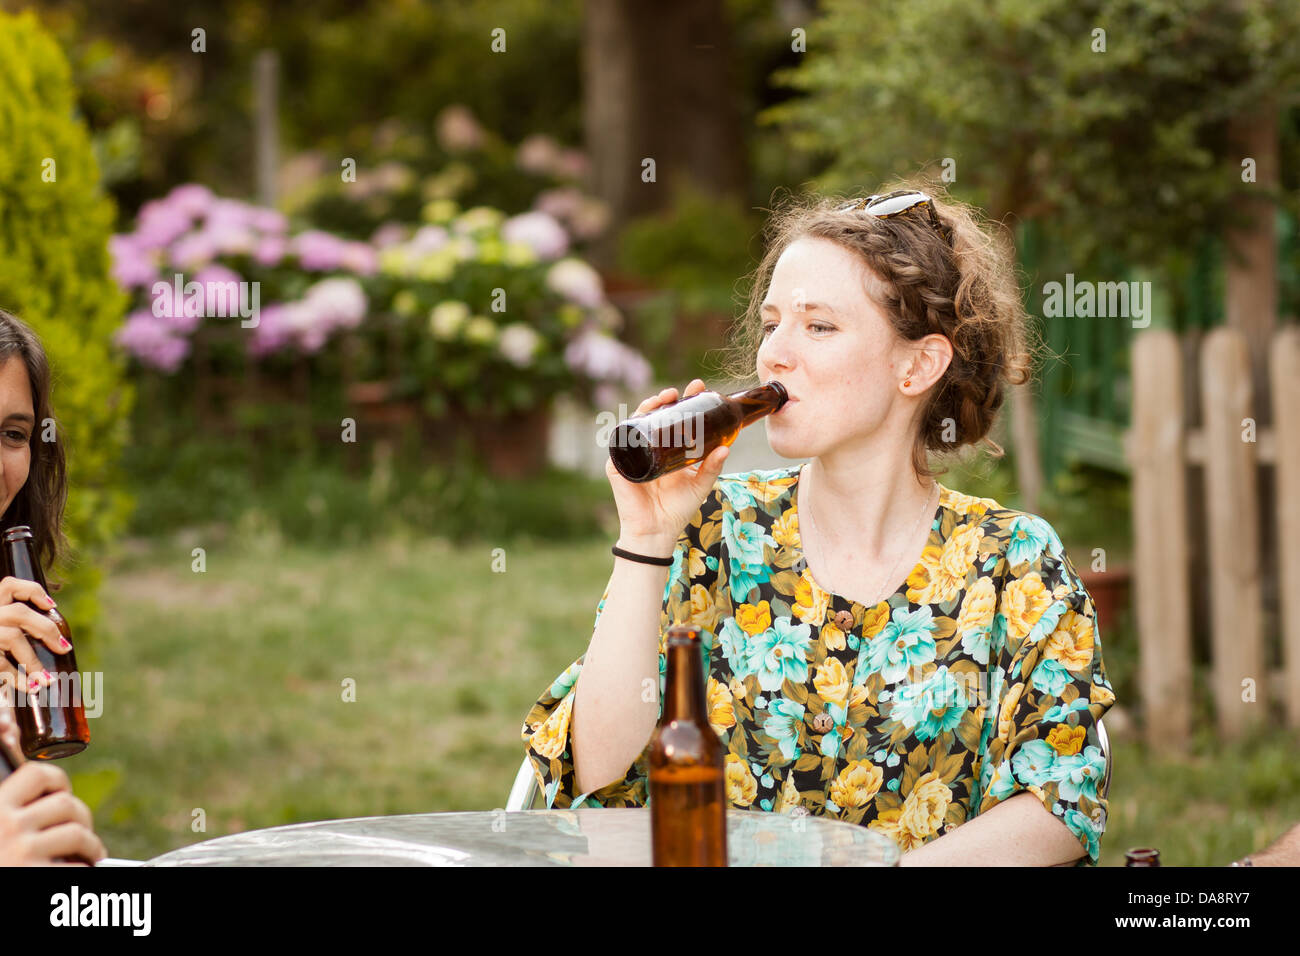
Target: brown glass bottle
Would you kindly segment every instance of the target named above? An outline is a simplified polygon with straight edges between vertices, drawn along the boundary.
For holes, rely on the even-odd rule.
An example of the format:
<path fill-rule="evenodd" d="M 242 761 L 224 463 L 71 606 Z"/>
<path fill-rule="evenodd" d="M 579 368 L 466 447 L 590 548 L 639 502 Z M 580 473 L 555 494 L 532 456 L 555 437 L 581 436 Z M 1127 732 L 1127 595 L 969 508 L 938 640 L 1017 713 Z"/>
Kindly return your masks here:
<path fill-rule="evenodd" d="M 25 687 L 17 688 L 15 716 L 20 731 L 23 753 L 30 759 L 55 759 L 79 753 L 88 745 L 90 736 L 81 696 L 81 688 L 74 650 L 61 653 L 54 652 L 42 641 L 28 637 L 29 641 L 42 667 L 54 677 L 54 682 L 34 695 L 25 695 Z M 10 574 L 17 578 L 34 581 L 46 588 L 44 578 L 28 547 L 33 534 L 26 525 L 6 529 L 4 536 Z M 70 627 L 57 609 L 43 610 L 25 601 L 34 610 L 51 618 L 64 638 L 71 644 Z"/>
<path fill-rule="evenodd" d="M 620 474 L 629 481 L 646 482 L 700 461 L 721 444 L 731 445 L 742 428 L 781 408 L 789 397 L 781 382 L 772 382 L 725 396 L 715 391 L 707 390 L 685 399 L 657 408 L 645 415 L 630 417 L 614 427 L 609 444 L 610 457 Z"/>
<path fill-rule="evenodd" d="M 675 625 L 669 629 L 666 639 L 666 677 L 662 716 L 649 745 L 649 781 L 653 866 L 727 866 L 724 752 L 720 740 L 708 722 L 702 654 L 699 629 L 690 625 Z"/>
<path fill-rule="evenodd" d="M 1160 867 L 1159 851 L 1154 848 L 1135 848 L 1127 851 L 1125 855 L 1125 866 L 1142 867 Z"/>

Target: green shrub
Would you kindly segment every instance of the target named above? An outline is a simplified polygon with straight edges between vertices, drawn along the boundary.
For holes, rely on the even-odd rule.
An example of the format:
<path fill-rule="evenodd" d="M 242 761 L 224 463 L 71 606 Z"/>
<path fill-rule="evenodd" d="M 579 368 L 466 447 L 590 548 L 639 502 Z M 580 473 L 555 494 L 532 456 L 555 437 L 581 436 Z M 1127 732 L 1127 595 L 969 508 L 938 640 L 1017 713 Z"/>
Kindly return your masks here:
<path fill-rule="evenodd" d="M 74 89 L 63 53 L 30 12 L 15 16 L 0 14 L 0 159 L 0 305 L 30 325 L 44 342 L 53 372 L 52 404 L 59 421 L 58 439 L 64 442 L 69 466 L 69 497 L 65 526 L 73 551 L 52 574 L 66 585 L 66 598 L 59 600 L 82 643 L 93 629 L 98 606 L 94 595 L 101 576 L 95 559 L 124 524 L 131 504 L 117 467 L 126 436 L 132 391 L 124 382 L 122 363 L 110 342 L 126 303 L 109 273 L 108 239 L 114 220 L 114 206 L 103 193 L 88 131 L 74 112 Z"/>

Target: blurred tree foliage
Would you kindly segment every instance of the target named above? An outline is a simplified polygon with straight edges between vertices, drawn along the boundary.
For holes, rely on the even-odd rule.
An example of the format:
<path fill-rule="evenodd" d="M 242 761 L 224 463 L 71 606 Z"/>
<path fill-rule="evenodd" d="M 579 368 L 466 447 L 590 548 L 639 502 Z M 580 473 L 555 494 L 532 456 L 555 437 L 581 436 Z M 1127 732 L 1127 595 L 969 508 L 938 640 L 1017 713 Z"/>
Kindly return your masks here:
<path fill-rule="evenodd" d="M 86 127 L 73 113 L 74 91 L 67 62 L 55 41 L 31 14 L 0 17 L 0 143 L 0 304 L 32 327 L 44 343 L 53 371 L 52 405 L 58 418 L 57 439 L 65 444 L 70 489 L 64 528 L 75 553 L 52 574 L 68 588 L 59 600 L 82 641 L 89 636 L 97 607 L 94 594 L 100 575 L 94 559 L 124 526 L 129 506 L 119 467 L 132 395 L 110 340 L 125 307 L 125 298 L 110 277 L 107 242 L 114 218 L 113 203 L 104 195 Z"/>
<path fill-rule="evenodd" d="M 822 16 L 808 27 L 808 55 L 797 69 L 780 72 L 778 80 L 809 95 L 774 107 L 763 118 L 787 132 L 795 149 L 815 151 L 830 160 L 821 187 L 854 191 L 901 175 L 940 174 L 945 158 L 956 162 L 952 193 L 985 208 L 994 218 L 1047 219 L 1076 264 L 1091 262 L 1104 249 L 1161 270 L 1195 253 L 1199 238 L 1221 235 L 1236 219 L 1241 197 L 1260 186 L 1242 184 L 1241 158 L 1226 147 L 1228 122 L 1272 99 L 1283 112 L 1281 200 L 1295 207 L 1297 140 L 1293 115 L 1300 89 L 1300 5 L 1290 0 L 981 0 L 825 0 Z"/>

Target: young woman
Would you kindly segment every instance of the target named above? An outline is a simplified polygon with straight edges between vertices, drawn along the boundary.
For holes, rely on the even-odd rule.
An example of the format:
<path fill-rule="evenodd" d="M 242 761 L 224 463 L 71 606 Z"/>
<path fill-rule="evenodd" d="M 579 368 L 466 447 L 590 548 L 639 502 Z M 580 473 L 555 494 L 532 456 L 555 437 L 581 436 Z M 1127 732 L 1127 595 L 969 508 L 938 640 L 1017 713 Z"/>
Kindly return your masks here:
<path fill-rule="evenodd" d="M 40 438 L 42 424 L 53 417 L 49 404 L 50 372 L 43 348 L 34 333 L 22 322 L 0 309 L 0 495 L 0 529 L 22 524 L 32 527 L 38 560 L 44 568 L 52 567 L 63 541 L 60 525 L 66 494 L 65 462 L 61 443 Z M 105 849 L 93 831 L 90 812 L 83 802 L 72 795 L 67 775 L 54 765 L 27 762 L 0 781 L 0 865 L 52 864 L 73 858 L 91 862 L 105 858 Z M 0 732 L 12 752 L 18 752 L 18 735 L 9 706 L 10 691 L 22 679 L 32 691 L 52 682 L 30 646 L 29 637 L 42 641 L 54 651 L 63 651 L 61 634 L 49 618 L 21 602 L 28 601 L 45 610 L 55 603 L 37 583 L 6 577 L 0 580 L 0 688 Z"/>
<path fill-rule="evenodd" d="M 661 711 L 641 690 L 645 677 L 663 676 L 663 633 L 676 621 L 699 625 L 709 654 L 709 719 L 725 746 L 729 806 L 791 814 L 795 809 L 876 828 L 900 843 L 904 864 L 1096 864 L 1105 823 L 1104 760 L 1096 722 L 1115 700 L 1102 664 L 1092 601 L 1053 529 L 1042 519 L 940 485 L 926 457 L 982 442 L 1003 453 L 988 437 L 1009 385 L 1027 381 L 1026 320 L 1009 253 L 966 207 L 910 189 L 854 201 L 823 199 L 788 206 L 774 217 L 738 344 L 761 381 L 780 380 L 791 399 L 765 420 L 770 447 L 782 457 L 807 460 L 793 467 L 719 476 L 728 450 L 720 447 L 701 463 L 645 484 L 632 484 L 607 467 L 621 522 L 618 547 L 638 557 L 616 558 L 587 652 L 550 686 L 526 717 L 522 735 L 551 807 L 645 805 L 648 774 L 643 751 Z M 638 414 L 679 398 L 674 388 L 643 401 Z M 687 397 L 705 388 L 698 378 L 684 390 Z"/>

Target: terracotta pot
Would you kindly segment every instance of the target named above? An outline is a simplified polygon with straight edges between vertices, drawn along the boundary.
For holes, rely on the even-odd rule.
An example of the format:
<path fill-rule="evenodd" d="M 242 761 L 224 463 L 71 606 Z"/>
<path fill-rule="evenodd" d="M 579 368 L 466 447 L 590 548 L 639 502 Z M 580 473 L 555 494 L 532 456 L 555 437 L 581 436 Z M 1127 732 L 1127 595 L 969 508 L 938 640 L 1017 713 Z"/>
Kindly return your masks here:
<path fill-rule="evenodd" d="M 1131 579 L 1131 569 L 1125 566 L 1111 568 L 1104 572 L 1094 572 L 1090 570 L 1080 570 L 1080 577 L 1092 598 L 1097 618 L 1097 625 L 1101 634 L 1107 634 L 1119 621 L 1129 606 Z"/>

